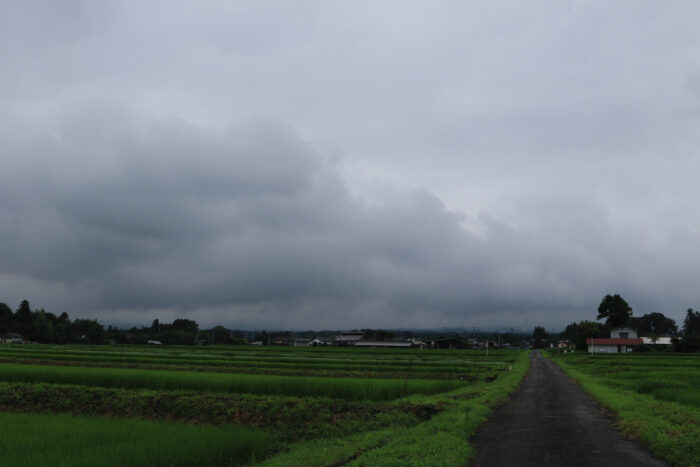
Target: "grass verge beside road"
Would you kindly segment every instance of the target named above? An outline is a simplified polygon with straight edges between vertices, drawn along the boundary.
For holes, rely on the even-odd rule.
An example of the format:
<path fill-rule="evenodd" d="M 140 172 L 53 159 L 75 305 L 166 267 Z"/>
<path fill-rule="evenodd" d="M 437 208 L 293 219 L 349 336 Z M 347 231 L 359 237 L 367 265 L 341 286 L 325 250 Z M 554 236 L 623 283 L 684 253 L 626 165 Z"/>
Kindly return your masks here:
<path fill-rule="evenodd" d="M 623 355 L 551 354 L 552 359 L 591 396 L 617 415 L 620 427 L 624 433 L 646 445 L 653 454 L 675 465 L 694 467 L 700 466 L 700 408 L 695 402 L 695 398 L 689 397 L 685 404 L 682 397 L 675 401 L 666 400 L 670 391 L 680 390 L 692 394 L 696 387 L 678 388 L 685 380 L 695 380 L 700 377 L 700 357 L 694 356 L 689 359 L 687 355 L 666 355 L 662 357 L 647 354 Z"/>

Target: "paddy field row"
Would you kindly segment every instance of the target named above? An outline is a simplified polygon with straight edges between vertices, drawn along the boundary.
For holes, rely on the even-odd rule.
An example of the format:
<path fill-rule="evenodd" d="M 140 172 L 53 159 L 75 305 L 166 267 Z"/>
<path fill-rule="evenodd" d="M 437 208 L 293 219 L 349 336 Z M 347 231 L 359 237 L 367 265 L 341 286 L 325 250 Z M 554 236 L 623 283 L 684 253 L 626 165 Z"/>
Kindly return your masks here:
<path fill-rule="evenodd" d="M 78 346 L 13 345 L 0 347 L 0 404 L 3 432 L 22 426 L 23 442 L 10 446 L 11 435 L 0 442 L 9 459 L 43 443 L 44 460 L 32 458 L 31 465 L 126 465 L 240 465 L 265 462 L 271 465 L 299 465 L 360 464 L 408 465 L 458 457 L 463 460 L 469 456 L 468 433 L 482 422 L 490 407 L 505 397 L 517 385 L 527 368 L 526 354 L 517 351 L 485 352 L 381 349 L 208 347 Z M 90 432 L 83 443 L 70 433 Z M 206 452 L 189 446 L 210 446 Z M 411 446 L 422 446 L 419 456 Z"/>

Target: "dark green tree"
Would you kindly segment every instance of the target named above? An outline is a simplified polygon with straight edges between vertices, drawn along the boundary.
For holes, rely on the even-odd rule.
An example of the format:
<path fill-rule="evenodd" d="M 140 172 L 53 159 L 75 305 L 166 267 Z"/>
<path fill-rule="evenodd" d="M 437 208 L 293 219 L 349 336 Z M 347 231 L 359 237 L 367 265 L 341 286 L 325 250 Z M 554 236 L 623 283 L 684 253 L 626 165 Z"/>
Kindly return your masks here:
<path fill-rule="evenodd" d="M 606 295 L 602 300 L 598 308 L 597 320 L 606 319 L 605 324 L 606 328 L 610 328 L 627 325 L 632 315 L 633 310 L 625 300 L 620 295 L 616 294 L 614 296 Z"/>
<path fill-rule="evenodd" d="M 72 324 L 73 331 L 76 335 L 78 341 L 93 344 L 98 344 L 102 342 L 105 334 L 103 326 L 96 321 L 98 320 L 80 319 L 76 319 Z"/>
<path fill-rule="evenodd" d="M 574 345 L 577 350 L 584 350 L 587 348 L 586 339 L 591 338 L 595 338 L 608 337 L 609 333 L 601 323 L 589 321 L 582 321 L 579 323 L 574 322 L 568 325 L 562 334 L 562 337 L 569 340 Z"/>
<path fill-rule="evenodd" d="M 685 336 L 692 335 L 700 335 L 700 311 L 695 311 L 692 309 L 688 309 L 684 320 L 683 327 L 683 333 Z"/>
<path fill-rule="evenodd" d="M 641 333 L 652 336 L 671 335 L 676 334 L 678 331 L 676 322 L 672 319 L 667 317 L 663 314 L 658 312 L 654 312 L 638 317 L 634 317 L 630 318 L 629 325 L 636 329 Z"/>
<path fill-rule="evenodd" d="M 54 324 L 46 312 L 42 309 L 35 312 L 30 336 L 31 340 L 42 343 L 54 343 Z"/>
<path fill-rule="evenodd" d="M 12 331 L 11 328 L 14 316 L 11 308 L 6 304 L 0 302 L 0 332 Z"/>
<path fill-rule="evenodd" d="M 549 335 L 546 331 L 545 327 L 541 326 L 536 326 L 533 331 L 533 344 L 534 348 L 540 348 L 544 347 L 549 339 Z"/>
<path fill-rule="evenodd" d="M 696 352 L 700 351 L 700 311 L 696 311 L 692 309 L 688 309 L 683 323 L 682 338 L 678 339 L 674 342 L 674 347 L 676 351 L 689 352 Z"/>
<path fill-rule="evenodd" d="M 33 316 L 28 300 L 23 300 L 17 310 L 15 316 L 15 321 L 20 332 L 26 336 L 31 333 L 33 321 Z"/>
<path fill-rule="evenodd" d="M 186 332 L 194 333 L 198 332 L 198 325 L 195 321 L 187 319 L 177 319 L 173 321 L 172 325 L 175 329 Z"/>
<path fill-rule="evenodd" d="M 232 344 L 233 342 L 230 331 L 221 325 L 218 325 L 211 329 L 210 336 L 211 334 L 211 340 L 212 344 Z"/>
<path fill-rule="evenodd" d="M 62 312 L 58 317 L 54 327 L 55 333 L 55 342 L 61 344 L 68 343 L 73 341 L 73 337 L 72 324 L 68 314 L 66 312 Z"/>

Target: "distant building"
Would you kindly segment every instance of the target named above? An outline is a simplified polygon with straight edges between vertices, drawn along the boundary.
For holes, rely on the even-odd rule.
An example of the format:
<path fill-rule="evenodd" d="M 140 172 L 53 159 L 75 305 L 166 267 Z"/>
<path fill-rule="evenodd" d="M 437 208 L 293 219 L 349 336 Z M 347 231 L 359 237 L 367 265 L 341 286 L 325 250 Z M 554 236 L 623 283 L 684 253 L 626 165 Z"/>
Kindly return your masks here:
<path fill-rule="evenodd" d="M 418 339 L 412 338 L 411 339 L 401 340 L 384 341 L 370 340 L 359 340 L 353 345 L 356 347 L 363 347 L 386 348 L 425 348 L 426 344 Z"/>
<path fill-rule="evenodd" d="M 334 344 L 340 346 L 350 346 L 354 345 L 364 337 L 364 332 L 358 332 L 352 331 L 354 332 L 344 332 L 339 335 L 335 337 Z"/>
<path fill-rule="evenodd" d="M 5 332 L 0 335 L 0 343 L 18 343 L 20 344 L 25 342 L 24 335 L 14 332 Z"/>
<path fill-rule="evenodd" d="M 460 342 L 457 338 L 435 338 L 430 340 L 430 348 L 435 349 L 455 349 L 459 348 Z"/>
<path fill-rule="evenodd" d="M 639 338 L 636 330 L 628 327 L 619 327 L 611 330 L 609 338 L 587 338 L 586 343 L 588 347 L 588 352 L 593 353 L 624 353 L 633 351 L 634 347 L 642 344 L 643 340 Z"/>
<path fill-rule="evenodd" d="M 317 337 L 313 339 L 299 338 L 294 340 L 294 347 L 303 346 L 314 346 L 312 347 L 332 345 L 331 343 L 323 339 Z"/>

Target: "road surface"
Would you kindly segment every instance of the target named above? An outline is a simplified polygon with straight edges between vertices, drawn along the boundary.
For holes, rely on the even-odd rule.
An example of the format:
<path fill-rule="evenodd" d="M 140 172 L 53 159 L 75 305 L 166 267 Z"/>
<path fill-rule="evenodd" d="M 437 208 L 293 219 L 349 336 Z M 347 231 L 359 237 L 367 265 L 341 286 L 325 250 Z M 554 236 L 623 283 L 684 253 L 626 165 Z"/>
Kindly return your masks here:
<path fill-rule="evenodd" d="M 614 420 L 603 414 L 598 406 L 554 363 L 542 357 L 538 351 L 530 353 L 531 367 L 521 386 L 504 405 L 498 408 L 488 422 L 479 429 L 471 441 L 476 449 L 476 457 L 470 465 L 474 467 L 515 466 L 567 467 L 578 466 L 666 466 L 667 464 L 654 458 L 643 448 L 623 436 L 614 426 Z"/>

